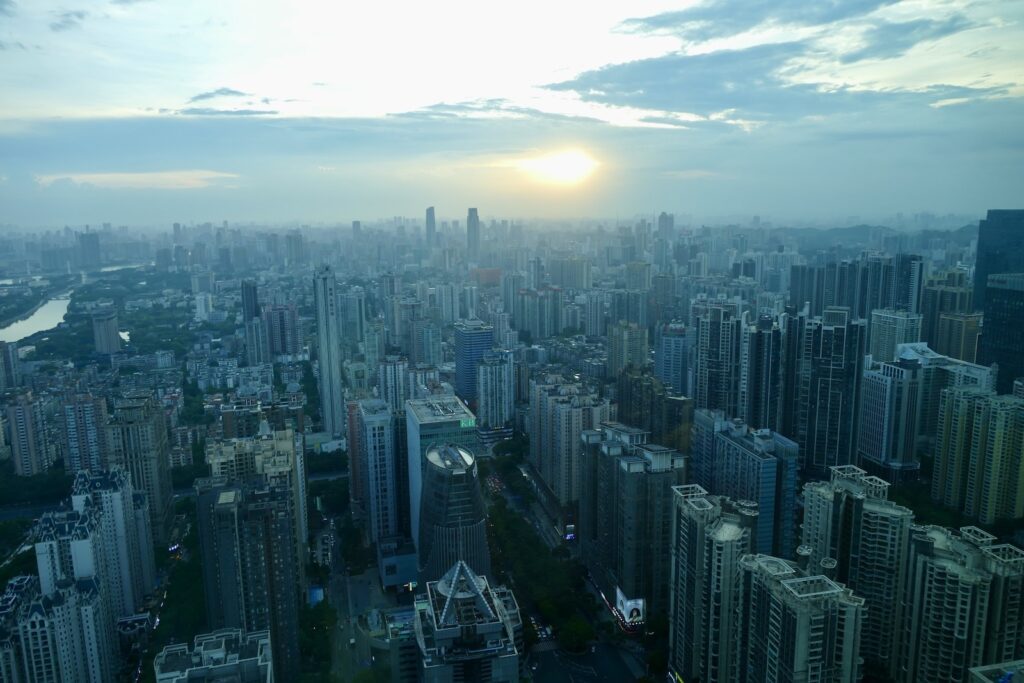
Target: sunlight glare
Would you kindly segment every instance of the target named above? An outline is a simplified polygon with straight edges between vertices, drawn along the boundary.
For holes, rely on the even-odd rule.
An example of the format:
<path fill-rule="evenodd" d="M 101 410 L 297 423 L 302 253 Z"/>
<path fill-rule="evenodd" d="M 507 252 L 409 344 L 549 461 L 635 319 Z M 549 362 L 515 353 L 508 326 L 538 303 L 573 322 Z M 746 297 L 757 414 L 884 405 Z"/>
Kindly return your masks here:
<path fill-rule="evenodd" d="M 591 175 L 599 164 L 596 160 L 581 150 L 568 150 L 520 160 L 516 166 L 539 181 L 555 184 L 574 185 L 583 181 Z"/>

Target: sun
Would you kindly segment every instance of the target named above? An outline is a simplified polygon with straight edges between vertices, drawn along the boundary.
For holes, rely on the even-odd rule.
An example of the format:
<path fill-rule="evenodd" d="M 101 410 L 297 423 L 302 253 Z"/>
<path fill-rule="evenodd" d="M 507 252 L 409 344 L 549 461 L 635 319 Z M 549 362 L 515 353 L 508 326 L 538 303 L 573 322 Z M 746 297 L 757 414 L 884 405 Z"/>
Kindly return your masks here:
<path fill-rule="evenodd" d="M 536 180 L 547 183 L 562 185 L 574 185 L 583 182 L 595 171 L 599 163 L 585 152 L 580 150 L 567 150 L 535 157 L 523 159 L 517 162 L 516 166 Z"/>

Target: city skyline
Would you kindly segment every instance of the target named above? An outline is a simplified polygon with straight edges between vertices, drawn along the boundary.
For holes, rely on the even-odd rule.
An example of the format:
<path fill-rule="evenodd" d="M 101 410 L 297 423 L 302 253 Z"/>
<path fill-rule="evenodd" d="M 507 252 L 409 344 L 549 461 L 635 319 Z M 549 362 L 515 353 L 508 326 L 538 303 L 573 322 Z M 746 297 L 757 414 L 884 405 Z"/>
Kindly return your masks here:
<path fill-rule="evenodd" d="M 543 6 L 545 22 L 535 21 L 540 7 L 478 9 L 463 3 L 404 9 L 401 22 L 379 7 L 245 8 L 240 3 L 169 5 L 160 1 L 84 0 L 71 5 L 0 1 L 0 85 L 7 106 L 0 118 L 0 222 L 25 227 L 109 222 L 152 225 L 174 221 L 340 221 L 349 216 L 421 215 L 425 206 L 480 206 L 483 216 L 516 214 L 541 218 L 635 214 L 663 209 L 703 216 L 765 215 L 783 220 L 837 220 L 925 210 L 978 216 L 988 207 L 1011 206 L 1024 176 L 1015 151 L 1021 148 L 1021 8 L 1013 3 L 878 1 L 801 9 L 799 2 L 741 7 L 734 1 L 631 3 L 629 7 Z"/>

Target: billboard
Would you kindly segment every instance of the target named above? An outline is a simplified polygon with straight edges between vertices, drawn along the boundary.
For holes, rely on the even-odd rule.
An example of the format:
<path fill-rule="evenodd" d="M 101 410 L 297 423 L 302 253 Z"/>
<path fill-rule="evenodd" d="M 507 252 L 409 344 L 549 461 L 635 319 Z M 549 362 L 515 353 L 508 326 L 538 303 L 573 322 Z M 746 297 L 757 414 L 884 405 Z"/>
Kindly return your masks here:
<path fill-rule="evenodd" d="M 644 623 L 646 615 L 646 608 L 644 598 L 631 599 L 627 598 L 620 588 L 616 586 L 616 609 L 626 626 L 635 626 Z"/>

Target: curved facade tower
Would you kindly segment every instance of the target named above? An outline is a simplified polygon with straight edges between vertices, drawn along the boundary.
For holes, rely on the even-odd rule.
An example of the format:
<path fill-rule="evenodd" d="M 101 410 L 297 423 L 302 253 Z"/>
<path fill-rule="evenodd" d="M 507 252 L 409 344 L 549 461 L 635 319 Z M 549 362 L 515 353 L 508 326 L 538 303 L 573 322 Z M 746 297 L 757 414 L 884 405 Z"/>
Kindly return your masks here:
<path fill-rule="evenodd" d="M 452 444 L 428 447 L 423 464 L 423 487 L 420 510 L 419 567 L 422 582 L 435 581 L 461 559 L 476 573 L 486 575 L 490 573 L 490 561 L 486 531 L 486 508 L 482 495 L 474 456 L 465 448 Z"/>

